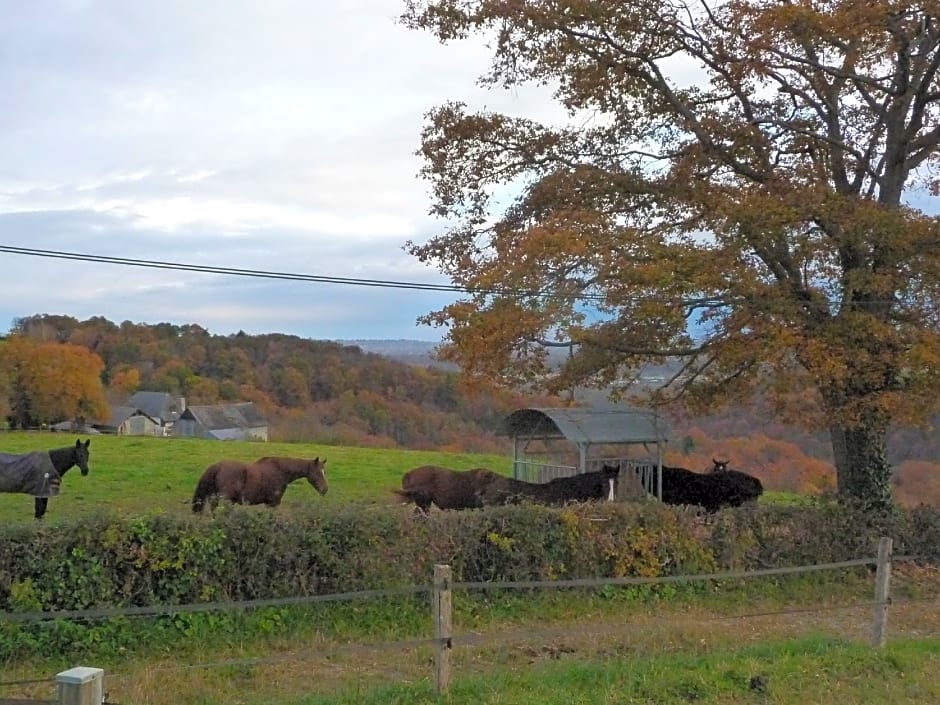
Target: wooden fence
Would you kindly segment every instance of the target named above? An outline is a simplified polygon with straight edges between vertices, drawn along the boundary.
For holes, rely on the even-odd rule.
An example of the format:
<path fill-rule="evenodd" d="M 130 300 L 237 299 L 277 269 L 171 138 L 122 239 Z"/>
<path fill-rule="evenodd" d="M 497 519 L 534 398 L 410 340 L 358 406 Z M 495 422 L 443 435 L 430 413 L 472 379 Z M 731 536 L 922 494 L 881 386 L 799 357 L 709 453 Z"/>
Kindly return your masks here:
<path fill-rule="evenodd" d="M 433 625 L 433 638 L 409 642 L 407 646 L 430 645 L 434 648 L 434 683 L 437 694 L 448 693 L 452 678 L 452 652 L 461 639 L 453 634 L 452 595 L 455 590 L 553 589 L 565 588 L 644 585 L 751 578 L 797 574 L 875 565 L 874 590 L 871 642 L 873 647 L 880 648 L 886 644 L 892 561 L 913 560 L 911 556 L 892 557 L 892 539 L 884 537 L 879 540 L 876 556 L 826 564 L 745 571 L 647 578 L 637 577 L 559 580 L 534 580 L 503 582 L 453 582 L 450 565 L 435 565 L 432 585 L 398 589 L 361 591 L 353 593 L 226 603 L 180 605 L 160 607 L 122 608 L 25 614 L 0 614 L 0 621 L 26 622 L 61 618 L 84 619 L 126 615 L 152 615 L 225 609 L 322 602 L 407 594 L 430 593 Z M 61 705 L 100 705 L 107 702 L 104 698 L 104 669 L 80 666 L 57 674 L 58 701 L 29 701 L 36 705 L 46 702 Z M 25 702 L 0 699 L 0 705 L 9 702 Z"/>

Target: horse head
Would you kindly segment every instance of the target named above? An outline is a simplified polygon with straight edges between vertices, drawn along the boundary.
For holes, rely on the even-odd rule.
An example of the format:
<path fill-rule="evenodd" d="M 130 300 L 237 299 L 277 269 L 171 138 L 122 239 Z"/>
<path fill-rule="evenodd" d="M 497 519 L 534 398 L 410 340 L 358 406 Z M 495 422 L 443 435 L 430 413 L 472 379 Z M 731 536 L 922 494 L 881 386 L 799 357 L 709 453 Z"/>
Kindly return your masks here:
<path fill-rule="evenodd" d="M 314 460 L 308 462 L 307 471 L 305 475 L 307 479 L 321 496 L 326 494 L 328 490 L 328 485 L 325 468 L 326 459 L 321 460 L 318 455 Z"/>
<path fill-rule="evenodd" d="M 710 472 L 724 472 L 728 470 L 729 460 L 719 460 L 712 458 L 713 466 Z"/>
<path fill-rule="evenodd" d="M 83 444 L 79 438 L 76 441 L 74 452 L 74 462 L 79 468 L 82 475 L 87 476 L 89 472 L 88 462 L 89 458 L 89 451 L 90 439 L 87 439 Z"/>

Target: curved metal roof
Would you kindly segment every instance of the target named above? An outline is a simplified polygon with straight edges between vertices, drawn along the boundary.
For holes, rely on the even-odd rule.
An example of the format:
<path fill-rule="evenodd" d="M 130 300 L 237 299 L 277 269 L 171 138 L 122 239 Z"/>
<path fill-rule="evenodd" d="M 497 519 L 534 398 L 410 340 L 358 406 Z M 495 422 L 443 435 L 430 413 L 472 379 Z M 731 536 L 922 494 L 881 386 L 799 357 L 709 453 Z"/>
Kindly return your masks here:
<path fill-rule="evenodd" d="M 579 445 L 601 443 L 657 443 L 667 441 L 669 430 L 666 421 L 650 410 L 623 407 L 598 409 L 586 408 L 527 408 L 517 410 L 504 419 L 500 432 L 511 437 L 550 439 L 566 439 Z"/>

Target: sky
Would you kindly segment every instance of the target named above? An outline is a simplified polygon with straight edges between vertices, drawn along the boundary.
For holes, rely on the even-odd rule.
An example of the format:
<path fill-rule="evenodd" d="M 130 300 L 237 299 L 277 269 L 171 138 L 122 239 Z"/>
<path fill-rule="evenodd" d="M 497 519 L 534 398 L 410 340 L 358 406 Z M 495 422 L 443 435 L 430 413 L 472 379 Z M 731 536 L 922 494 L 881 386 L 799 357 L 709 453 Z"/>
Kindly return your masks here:
<path fill-rule="evenodd" d="M 0 0 L 0 245 L 41 250 L 336 277 L 448 284 L 446 279 L 402 250 L 406 241 L 424 242 L 447 226 L 429 215 L 429 184 L 417 177 L 422 161 L 415 155 L 425 112 L 449 100 L 549 121 L 562 115 L 544 90 L 486 91 L 474 83 L 487 68 L 489 53 L 479 39 L 444 47 L 428 34 L 408 30 L 396 21 L 405 4 L 400 0 L 33 0 Z M 0 333 L 6 333 L 15 318 L 42 313 L 145 323 L 197 323 L 215 334 L 279 332 L 315 339 L 441 339 L 441 330 L 415 324 L 418 317 L 455 300 L 456 294 L 238 277 L 45 258 L 0 252 Z"/>

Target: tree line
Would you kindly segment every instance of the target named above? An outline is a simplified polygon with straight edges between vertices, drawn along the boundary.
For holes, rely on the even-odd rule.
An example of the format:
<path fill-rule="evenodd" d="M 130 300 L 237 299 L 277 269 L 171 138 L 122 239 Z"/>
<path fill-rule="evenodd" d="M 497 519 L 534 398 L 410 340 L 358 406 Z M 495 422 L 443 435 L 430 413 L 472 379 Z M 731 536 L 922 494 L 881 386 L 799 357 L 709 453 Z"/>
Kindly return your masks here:
<path fill-rule="evenodd" d="M 532 398 L 509 392 L 469 393 L 462 389 L 456 372 L 406 365 L 349 345 L 280 334 L 249 335 L 244 333 L 216 335 L 198 325 L 115 323 L 100 316 L 81 321 L 69 316 L 39 314 L 15 320 L 5 341 L 0 346 L 0 412 L 13 427 L 28 428 L 81 417 L 89 421 L 108 419 L 111 406 L 123 404 L 136 390 L 159 391 L 185 397 L 189 405 L 252 401 L 269 417 L 273 440 L 319 440 L 405 447 L 487 451 L 505 447 L 505 441 L 495 433 L 503 417 L 521 405 L 534 403 Z"/>
<path fill-rule="evenodd" d="M 82 417 L 89 421 L 108 418 L 111 406 L 123 404 L 137 390 L 161 391 L 186 398 L 191 405 L 253 400 L 270 420 L 269 437 L 273 440 L 474 452 L 509 452 L 508 440 L 495 433 L 502 418 L 521 406 L 560 405 L 563 400 L 508 392 L 466 390 L 455 372 L 400 363 L 352 346 L 285 335 L 213 335 L 199 325 L 114 323 L 98 316 L 81 322 L 73 317 L 41 314 L 17 319 L 0 347 L 0 415 L 14 427 L 29 428 Z M 700 471 L 710 467 L 712 457 L 731 458 L 732 466 L 758 475 L 769 489 L 815 494 L 835 490 L 835 473 L 826 431 L 806 431 L 779 418 L 770 404 L 758 397 L 717 414 L 691 416 L 672 415 L 674 438 L 667 448 L 666 462 Z M 888 454 L 896 469 L 892 479 L 894 494 L 905 503 L 940 499 L 940 437 L 908 427 L 894 427 L 889 435 Z"/>

